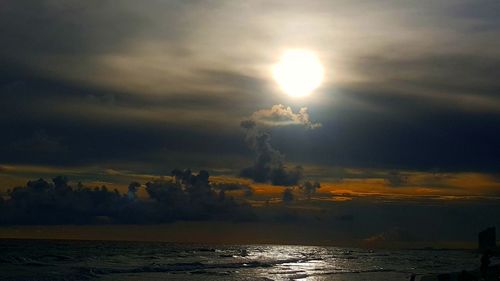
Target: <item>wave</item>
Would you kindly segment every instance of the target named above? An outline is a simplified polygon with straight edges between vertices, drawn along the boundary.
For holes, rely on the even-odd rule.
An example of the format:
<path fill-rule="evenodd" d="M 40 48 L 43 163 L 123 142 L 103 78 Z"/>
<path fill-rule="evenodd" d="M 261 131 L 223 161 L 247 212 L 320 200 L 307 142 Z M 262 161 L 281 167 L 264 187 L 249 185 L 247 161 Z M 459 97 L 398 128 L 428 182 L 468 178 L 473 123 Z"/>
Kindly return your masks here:
<path fill-rule="evenodd" d="M 289 259 L 273 262 L 266 262 L 254 261 L 242 263 L 205 264 L 200 262 L 184 263 L 177 263 L 162 265 L 151 264 L 153 265 L 130 268 L 106 268 L 82 267 L 74 268 L 84 277 L 93 277 L 101 275 L 115 274 L 150 273 L 183 273 L 221 276 L 231 274 L 231 269 L 256 268 L 269 268 L 279 264 L 284 264 L 292 261 Z M 273 274 L 287 274 L 290 280 L 300 279 L 312 276 L 342 274 L 376 273 L 385 272 L 393 272 L 396 270 L 390 269 L 378 269 L 356 270 L 351 271 L 338 269 L 337 270 L 325 272 L 307 273 L 301 270 L 277 271 L 270 273 Z"/>

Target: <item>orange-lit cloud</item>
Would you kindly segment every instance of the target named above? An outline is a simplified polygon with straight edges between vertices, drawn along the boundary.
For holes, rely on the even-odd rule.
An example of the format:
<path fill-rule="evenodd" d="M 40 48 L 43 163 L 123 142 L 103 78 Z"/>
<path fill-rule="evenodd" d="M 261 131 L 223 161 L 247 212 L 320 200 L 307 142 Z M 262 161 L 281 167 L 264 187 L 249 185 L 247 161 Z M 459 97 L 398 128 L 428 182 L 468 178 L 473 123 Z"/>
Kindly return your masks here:
<path fill-rule="evenodd" d="M 394 186 L 388 178 L 395 173 L 384 170 L 341 168 L 328 168 L 316 166 L 305 166 L 305 173 L 321 181 L 321 188 L 312 196 L 312 200 L 338 202 L 360 197 L 373 198 L 383 198 L 393 200 L 434 199 L 448 200 L 490 198 L 496 198 L 500 196 L 500 181 L 494 175 L 475 172 L 445 173 L 437 173 L 414 171 L 398 171 L 398 175 L 404 176 L 404 181 L 398 186 Z M 129 182 L 136 181 L 143 183 L 161 177 L 169 177 L 169 176 L 139 173 L 128 170 L 123 170 L 110 168 L 90 167 L 75 167 L 71 168 L 28 165 L 0 165 L 0 191 L 4 191 L 9 188 L 24 184 L 27 180 L 40 177 L 48 179 L 60 174 L 69 176 L 72 181 L 83 181 L 89 186 L 106 186 L 110 189 L 116 189 L 125 194 Z M 255 183 L 250 180 L 232 176 L 216 176 L 210 178 L 212 183 L 235 184 L 243 184 L 251 187 L 253 193 L 251 198 L 255 203 L 276 200 L 279 202 L 285 187 L 263 183 Z M 291 187 L 298 200 L 306 199 L 297 187 Z M 228 195 L 235 197 L 243 197 L 242 190 L 228 191 Z M 141 197 L 146 195 L 141 192 Z"/>

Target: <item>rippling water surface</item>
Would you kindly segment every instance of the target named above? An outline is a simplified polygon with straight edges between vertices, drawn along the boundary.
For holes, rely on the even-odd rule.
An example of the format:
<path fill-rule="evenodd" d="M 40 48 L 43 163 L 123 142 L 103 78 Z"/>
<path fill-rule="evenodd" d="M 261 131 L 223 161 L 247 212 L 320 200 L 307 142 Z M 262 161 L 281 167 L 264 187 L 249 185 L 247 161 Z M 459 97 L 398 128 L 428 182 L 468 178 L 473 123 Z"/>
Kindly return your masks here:
<path fill-rule="evenodd" d="M 245 245 L 231 246 L 209 245 L 185 245 L 162 243 L 138 242 L 62 241 L 0 240 L 0 280 L 164 280 L 407 280 L 410 273 L 423 274 L 476 268 L 479 259 L 475 253 L 467 251 L 436 251 L 428 250 L 376 251 L 348 248 L 309 246 Z"/>

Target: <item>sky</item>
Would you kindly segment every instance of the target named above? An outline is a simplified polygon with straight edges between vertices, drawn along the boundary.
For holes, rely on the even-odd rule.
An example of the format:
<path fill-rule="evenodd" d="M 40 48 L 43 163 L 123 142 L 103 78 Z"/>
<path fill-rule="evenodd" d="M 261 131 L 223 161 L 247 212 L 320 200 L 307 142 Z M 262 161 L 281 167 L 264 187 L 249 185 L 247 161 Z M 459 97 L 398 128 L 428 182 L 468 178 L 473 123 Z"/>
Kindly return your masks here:
<path fill-rule="evenodd" d="M 254 189 L 255 198 L 247 199 L 256 209 L 263 202 L 280 200 L 284 187 L 272 186 L 293 182 L 292 186 L 309 179 L 322 182 L 312 199 L 296 203 L 307 209 L 329 210 L 338 208 L 350 218 L 359 212 L 359 226 L 337 226 L 349 236 L 375 238 L 403 230 L 414 233 L 420 239 L 431 239 L 433 234 L 415 231 L 410 220 L 403 221 L 385 214 L 386 202 L 393 208 L 408 209 L 409 217 L 419 217 L 415 221 L 433 221 L 424 207 L 440 205 L 438 213 L 449 223 L 439 234 L 449 240 L 475 239 L 471 233 L 456 235 L 464 226 L 459 218 L 475 221 L 470 228 L 472 233 L 490 225 L 500 226 L 500 208 L 493 208 L 500 195 L 500 3 L 494 0 L 418 1 L 144 1 L 6 1 L 0 4 L 0 189 L 8 199 L 7 188 L 24 185 L 27 180 L 65 175 L 73 182 L 82 181 L 96 186 L 105 185 L 125 193 L 131 180 L 144 183 L 160 176 L 169 176 L 174 168 L 204 169 L 221 181 L 243 182 Z M 272 68 L 283 52 L 294 47 L 313 51 L 324 66 L 325 74 L 322 85 L 306 98 L 291 98 L 284 93 L 272 78 Z M 272 155 L 284 172 L 275 177 L 257 178 L 262 157 Z M 365 225 L 373 207 L 382 212 L 380 225 L 372 228 Z M 293 170 L 298 164 L 302 167 L 300 180 L 294 181 Z M 244 127 L 242 121 L 255 122 L 255 127 Z"/>

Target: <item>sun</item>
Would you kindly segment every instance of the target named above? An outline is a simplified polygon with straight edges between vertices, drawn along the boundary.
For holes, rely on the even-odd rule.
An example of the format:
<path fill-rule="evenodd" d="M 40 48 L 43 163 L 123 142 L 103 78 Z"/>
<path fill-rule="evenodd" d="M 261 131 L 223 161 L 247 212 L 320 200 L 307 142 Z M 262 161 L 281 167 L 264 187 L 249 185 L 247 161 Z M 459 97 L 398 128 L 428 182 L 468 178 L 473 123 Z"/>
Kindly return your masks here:
<path fill-rule="evenodd" d="M 281 57 L 278 63 L 273 66 L 273 77 L 278 84 L 285 93 L 292 97 L 302 97 L 307 96 L 312 93 L 315 89 L 319 87 L 323 79 L 324 73 L 324 69 L 321 63 L 315 54 L 311 51 L 300 49 L 293 49 L 285 52 Z"/>

